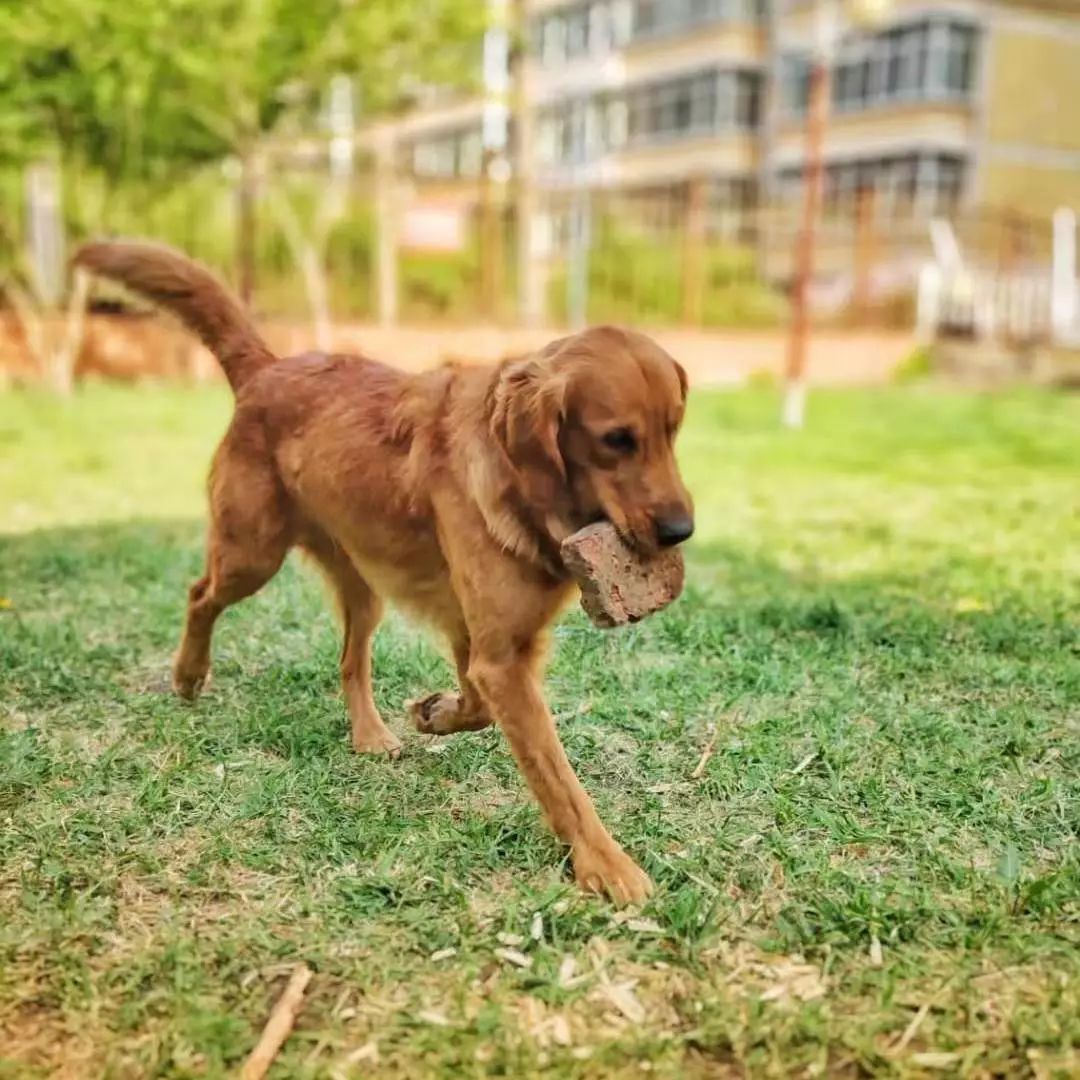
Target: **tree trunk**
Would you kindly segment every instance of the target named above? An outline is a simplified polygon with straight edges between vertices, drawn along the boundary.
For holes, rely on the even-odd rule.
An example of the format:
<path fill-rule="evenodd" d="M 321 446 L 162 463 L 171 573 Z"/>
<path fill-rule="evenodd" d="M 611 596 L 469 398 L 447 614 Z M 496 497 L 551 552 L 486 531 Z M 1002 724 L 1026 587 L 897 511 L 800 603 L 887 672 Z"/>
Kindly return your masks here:
<path fill-rule="evenodd" d="M 333 349 L 333 327 L 330 309 L 328 281 L 323 259 L 329 222 L 317 222 L 310 236 L 305 236 L 303 227 L 286 196 L 274 194 L 271 204 L 302 276 L 311 316 L 316 348 L 326 353 Z"/>
<path fill-rule="evenodd" d="M 64 230 L 60 165 L 56 158 L 48 158 L 30 165 L 25 173 L 27 210 L 28 261 L 36 293 L 46 308 L 59 304 L 63 293 L 64 271 Z"/>
<path fill-rule="evenodd" d="M 250 146 L 245 146 L 240 153 L 240 174 L 237 192 L 236 270 L 239 295 L 244 304 L 250 308 L 254 297 L 256 273 L 256 200 L 257 184 L 254 155 Z"/>
<path fill-rule="evenodd" d="M 83 341 L 86 305 L 89 293 L 90 277 L 83 269 L 77 269 L 74 274 L 63 321 L 59 321 L 56 309 L 14 282 L 6 283 L 6 292 L 12 311 L 20 325 L 26 346 L 43 381 L 59 394 L 69 396 L 74 389 L 75 372 Z"/>
<path fill-rule="evenodd" d="M 376 240 L 376 299 L 379 322 L 386 327 L 397 324 L 399 304 L 398 247 L 397 215 L 398 207 L 397 178 L 394 160 L 395 146 L 392 134 L 388 130 L 379 133 L 375 147 L 375 207 L 377 235 Z"/>

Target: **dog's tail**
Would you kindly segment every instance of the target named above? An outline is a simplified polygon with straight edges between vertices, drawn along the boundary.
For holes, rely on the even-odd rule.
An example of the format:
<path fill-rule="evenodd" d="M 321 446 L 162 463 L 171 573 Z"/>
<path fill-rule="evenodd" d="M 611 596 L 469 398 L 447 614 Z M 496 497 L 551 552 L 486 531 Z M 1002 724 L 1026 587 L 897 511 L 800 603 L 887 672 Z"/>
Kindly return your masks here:
<path fill-rule="evenodd" d="M 234 391 L 238 391 L 253 374 L 276 358 L 263 341 L 240 304 L 210 271 L 179 252 L 165 246 L 150 243 L 101 241 L 89 243 L 81 247 L 73 258 L 73 264 L 122 284 L 174 313 L 217 357 Z"/>

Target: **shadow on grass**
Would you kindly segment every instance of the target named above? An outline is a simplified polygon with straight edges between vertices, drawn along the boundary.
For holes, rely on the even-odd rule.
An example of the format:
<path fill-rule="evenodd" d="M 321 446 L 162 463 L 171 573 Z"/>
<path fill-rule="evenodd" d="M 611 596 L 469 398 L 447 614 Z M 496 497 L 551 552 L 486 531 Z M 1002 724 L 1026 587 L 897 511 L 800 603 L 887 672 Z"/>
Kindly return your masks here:
<path fill-rule="evenodd" d="M 968 933 L 996 933 L 1007 914 L 991 871 L 1001 852 L 1019 851 L 1043 905 L 1058 910 L 1076 881 L 1045 855 L 1076 841 L 1060 807 L 1076 798 L 1076 749 L 1069 733 L 1069 703 L 1077 700 L 1076 631 L 1059 612 L 1026 608 L 1019 596 L 999 597 L 994 610 L 964 612 L 889 576 L 801 577 L 738 547 L 701 544 L 692 552 L 690 586 L 681 601 L 654 619 L 619 633 L 598 633 L 576 612 L 560 623 L 548 688 L 569 755 L 621 837 L 668 890 L 671 923 L 688 943 L 700 940 L 715 918 L 735 918 L 740 896 L 776 892 L 774 876 L 792 876 L 766 923 L 785 948 L 915 935 L 934 925 L 954 943 Z M 134 809 L 120 823 L 80 809 L 83 862 L 96 844 L 122 845 L 116 830 L 153 845 L 192 829 L 203 834 L 209 862 L 286 875 L 365 865 L 362 877 L 338 888 L 332 918 L 417 900 L 431 881 L 460 904 L 460 882 L 507 867 L 533 874 L 558 864 L 562 853 L 541 830 L 502 740 L 491 731 L 437 743 L 411 735 L 397 764 L 352 756 L 337 675 L 338 628 L 315 577 L 289 564 L 265 591 L 225 616 L 215 643 L 215 689 L 192 708 L 159 691 L 190 583 L 201 571 L 201 525 L 184 521 L 131 523 L 40 532 L 3 541 L 0 592 L 12 605 L 0 615 L 0 717 L 0 811 L 51 813 L 48 806 L 125 797 Z M 376 694 L 385 717 L 401 730 L 403 699 L 448 684 L 450 670 L 422 638 L 392 619 L 376 645 Z M 690 783 L 709 724 L 720 733 L 707 769 Z M 387 867 L 408 853 L 408 880 L 387 885 Z M 69 861 L 70 833 L 52 839 L 58 867 Z M 44 889 L 53 864 L 38 853 Z"/>
<path fill-rule="evenodd" d="M 737 658 L 742 677 L 716 693 L 752 692 L 765 666 L 785 666 L 801 678 L 815 662 L 834 663 L 842 657 L 889 675 L 947 673 L 962 680 L 985 675 L 988 663 L 1051 666 L 1076 653 L 1080 632 L 1064 606 L 1033 608 L 1021 594 L 996 595 L 992 609 L 980 602 L 962 603 L 910 575 L 790 573 L 774 560 L 731 544 L 697 543 L 689 551 L 688 591 L 671 609 L 636 627 L 612 633 L 596 632 L 576 610 L 558 626 L 553 677 L 558 682 L 576 684 L 575 665 L 587 674 L 606 657 L 641 658 L 640 671 L 619 671 L 647 679 L 660 674 L 662 654 L 675 663 Z M 10 704 L 28 705 L 161 688 L 182 620 L 187 588 L 202 572 L 203 524 L 198 520 L 130 522 L 45 530 L 0 539 L 0 629 L 0 661 L 7 675 L 1 692 Z M 217 682 L 249 697 L 273 695 L 284 708 L 291 696 L 306 700 L 313 689 L 329 692 L 338 684 L 333 609 L 314 575 L 298 568 L 296 557 L 262 593 L 227 612 L 214 639 Z M 384 700 L 448 677 L 448 669 L 422 635 L 392 619 L 389 633 L 380 634 L 379 680 Z M 1061 692 L 1078 689 L 1073 666 L 1061 664 Z"/>

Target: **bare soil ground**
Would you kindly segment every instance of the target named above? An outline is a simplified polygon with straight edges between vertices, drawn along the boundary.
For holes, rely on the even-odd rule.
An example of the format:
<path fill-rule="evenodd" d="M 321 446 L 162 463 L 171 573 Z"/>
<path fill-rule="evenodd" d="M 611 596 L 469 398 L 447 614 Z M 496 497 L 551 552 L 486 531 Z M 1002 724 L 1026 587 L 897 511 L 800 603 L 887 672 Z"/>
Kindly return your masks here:
<path fill-rule="evenodd" d="M 141 378 L 182 378 L 202 382 L 221 377 L 212 358 L 187 335 L 166 319 L 149 316 L 100 315 L 89 318 L 77 374 L 129 381 Z M 390 327 L 364 323 L 342 323 L 336 328 L 334 346 L 345 352 L 361 351 L 409 370 L 423 370 L 447 361 L 482 362 L 531 351 L 567 331 L 559 327 L 525 330 L 489 325 Z M 753 378 L 781 376 L 788 346 L 783 331 L 714 331 L 680 328 L 661 328 L 650 331 L 688 369 L 692 381 L 699 386 L 739 385 Z M 883 383 L 915 347 L 911 333 L 890 331 L 822 331 L 812 342 L 809 367 L 810 382 L 819 385 L 871 385 Z M 35 379 L 35 365 L 13 320 L 0 316 L 0 382 Z M 274 320 L 263 324 L 269 342 L 283 355 L 312 349 L 314 334 L 304 320 Z"/>

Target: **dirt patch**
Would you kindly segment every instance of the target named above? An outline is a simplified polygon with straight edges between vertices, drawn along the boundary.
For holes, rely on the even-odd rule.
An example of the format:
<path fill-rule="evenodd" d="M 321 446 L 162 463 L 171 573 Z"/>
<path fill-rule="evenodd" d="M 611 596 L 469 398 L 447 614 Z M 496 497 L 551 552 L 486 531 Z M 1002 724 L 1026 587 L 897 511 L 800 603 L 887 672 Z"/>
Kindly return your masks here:
<path fill-rule="evenodd" d="M 94 1073 L 93 1067 L 102 1046 L 112 1038 L 107 1030 L 97 1029 L 82 1016 L 70 1025 L 60 1012 L 32 1002 L 22 1002 L 0 1015 L 0 1062 L 10 1062 L 28 1071 L 20 1075 L 31 1076 L 38 1074 L 57 1080 L 79 1080 Z"/>
<path fill-rule="evenodd" d="M 160 378 L 200 382 L 221 380 L 220 370 L 210 353 L 168 317 L 140 313 L 125 315 L 92 315 L 86 321 L 86 336 L 76 369 L 77 378 L 97 377 L 123 381 Z M 439 326 L 411 327 L 345 322 L 334 327 L 334 349 L 373 356 L 410 371 L 426 370 L 449 361 L 472 363 L 490 362 L 531 352 L 565 333 L 561 327 L 527 330 L 487 325 Z M 780 378 L 787 349 L 784 331 L 712 331 L 697 329 L 640 327 L 650 333 L 685 366 L 694 385 L 737 385 L 753 377 Z M 884 382 L 915 347 L 911 333 L 821 331 L 812 341 L 808 366 L 810 381 L 821 385 L 876 384 Z M 0 317 L 0 375 L 33 382 L 39 376 L 16 322 Z M 306 320 L 265 320 L 261 327 L 272 349 L 283 356 L 311 350 L 314 335 Z"/>

